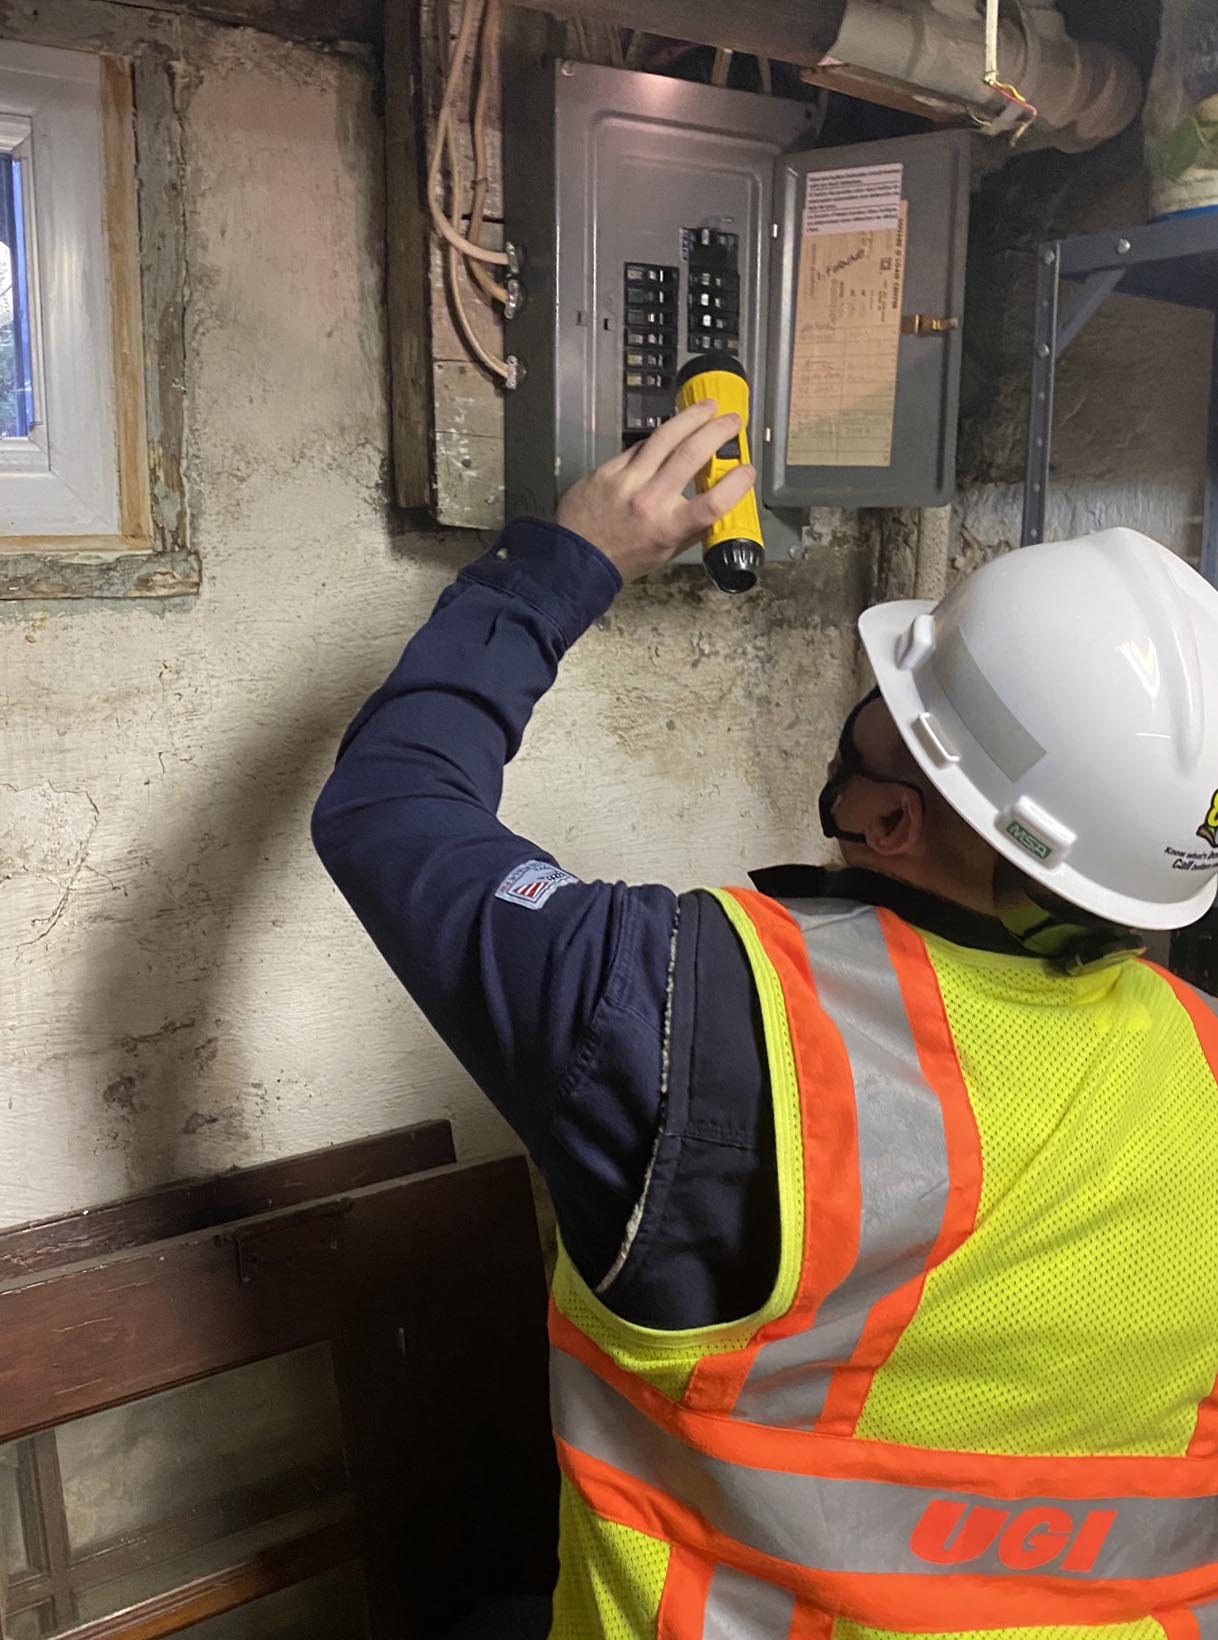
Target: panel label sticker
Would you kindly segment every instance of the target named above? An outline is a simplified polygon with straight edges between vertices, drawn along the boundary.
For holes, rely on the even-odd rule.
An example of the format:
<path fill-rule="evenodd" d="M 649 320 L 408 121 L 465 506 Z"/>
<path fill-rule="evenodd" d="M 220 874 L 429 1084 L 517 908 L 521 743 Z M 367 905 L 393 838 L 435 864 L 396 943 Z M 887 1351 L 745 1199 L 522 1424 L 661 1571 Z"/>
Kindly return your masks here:
<path fill-rule="evenodd" d="M 807 174 L 803 232 L 805 236 L 892 230 L 898 226 L 902 199 L 903 165 L 897 163 L 880 166 L 858 167 Z"/>
<path fill-rule="evenodd" d="M 907 202 L 898 199 L 892 225 L 840 231 L 806 230 L 801 241 L 793 343 L 786 460 L 795 467 L 891 467 L 898 374 L 907 231 Z M 877 172 L 895 172 L 898 190 L 902 166 L 871 168 Z"/>

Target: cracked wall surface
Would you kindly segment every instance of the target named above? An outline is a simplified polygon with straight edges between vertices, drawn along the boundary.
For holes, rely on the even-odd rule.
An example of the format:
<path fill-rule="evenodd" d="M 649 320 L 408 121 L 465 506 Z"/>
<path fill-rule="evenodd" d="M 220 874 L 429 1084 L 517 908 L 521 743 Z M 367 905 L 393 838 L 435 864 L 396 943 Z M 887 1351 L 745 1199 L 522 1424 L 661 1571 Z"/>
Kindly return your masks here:
<path fill-rule="evenodd" d="M 187 337 L 188 503 L 205 574 L 201 597 L 168 605 L 8 605 L 0 614 L 6 705 L 0 812 L 0 1029 L 5 1069 L 0 1219 L 10 1223 L 98 1202 L 175 1177 L 248 1164 L 434 1116 L 451 1116 L 465 1158 L 504 1148 L 509 1136 L 391 977 L 311 855 L 307 818 L 344 726 L 478 542 L 468 535 L 405 529 L 386 505 L 387 424 L 381 132 L 371 63 L 217 28 L 178 72 L 188 268 Z M 683 569 L 653 587 L 632 589 L 572 653 L 508 777 L 504 817 L 579 873 L 691 884 L 741 880 L 749 865 L 823 853 L 813 809 L 825 762 L 854 689 L 854 620 L 866 592 L 865 557 L 850 519 L 826 519 L 807 562 L 775 570 L 763 598 L 735 604 Z"/>

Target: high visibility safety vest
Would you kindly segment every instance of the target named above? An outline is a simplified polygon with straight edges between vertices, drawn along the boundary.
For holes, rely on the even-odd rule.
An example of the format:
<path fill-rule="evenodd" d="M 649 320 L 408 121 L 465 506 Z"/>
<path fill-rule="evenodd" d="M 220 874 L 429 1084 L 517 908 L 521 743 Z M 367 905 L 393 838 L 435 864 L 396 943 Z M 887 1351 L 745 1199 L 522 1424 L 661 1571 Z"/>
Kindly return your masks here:
<path fill-rule="evenodd" d="M 748 953 L 764 1017 L 775 1125 L 782 1250 L 774 1290 L 761 1312 L 740 1322 L 666 1334 L 617 1319 L 561 1257 L 551 1307 L 553 1412 L 563 1483 L 560 1557 L 552 1640 L 881 1640 L 894 1634 L 1059 1640 L 1094 1631 L 1115 1640 L 1218 1640 L 1218 1019 L 1209 1000 L 1147 963 L 1131 960 L 1067 976 L 1034 959 L 963 949 L 876 908 L 732 893 L 719 896 Z"/>

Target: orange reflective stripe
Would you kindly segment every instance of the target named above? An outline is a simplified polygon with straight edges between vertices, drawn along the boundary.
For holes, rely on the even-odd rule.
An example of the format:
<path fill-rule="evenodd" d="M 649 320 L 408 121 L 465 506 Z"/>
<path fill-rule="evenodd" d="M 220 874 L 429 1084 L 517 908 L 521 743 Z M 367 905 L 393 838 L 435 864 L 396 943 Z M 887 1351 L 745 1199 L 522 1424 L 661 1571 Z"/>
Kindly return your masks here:
<path fill-rule="evenodd" d="M 1155 1619 L 1161 1626 L 1168 1640 L 1218 1640 L 1218 1601 L 1195 1606 L 1189 1610 L 1155 1614 Z"/>
<path fill-rule="evenodd" d="M 868 1316 L 852 1358 L 834 1373 L 817 1430 L 847 1436 L 855 1431 L 877 1370 L 886 1362 L 919 1306 L 929 1272 L 949 1257 L 973 1233 L 983 1180 L 980 1137 L 937 978 L 925 944 L 917 932 L 886 909 L 878 912 L 892 966 L 895 970 L 924 1077 L 939 1099 L 947 1149 L 948 1197 L 937 1238 L 917 1276 L 877 1302 Z"/>
<path fill-rule="evenodd" d="M 1155 1621 L 1160 1625 L 1167 1640 L 1201 1640 L 1201 1632 L 1196 1618 L 1190 1611 L 1172 1613 L 1155 1613 Z"/>
<path fill-rule="evenodd" d="M 551 1305 L 551 1337 L 556 1349 L 583 1364 L 664 1430 L 679 1436 L 696 1450 L 729 1462 L 793 1473 L 903 1484 L 934 1490 L 981 1493 L 997 1499 L 1054 1496 L 1101 1500 L 1116 1496 L 1131 1498 L 1210 1498 L 1218 1496 L 1218 1460 L 1132 1455 L 1085 1457 L 991 1455 L 911 1447 L 851 1437 L 828 1436 L 801 1429 L 778 1429 L 702 1413 L 673 1401 L 622 1368 Z"/>
<path fill-rule="evenodd" d="M 753 1577 L 787 1587 L 815 1608 L 868 1625 L 902 1631 L 1086 1625 L 1132 1621 L 1162 1606 L 1170 1609 L 1209 1598 L 1218 1587 L 1218 1562 L 1164 1577 L 1075 1581 L 1038 1573 L 1007 1581 L 963 1571 L 933 1574 L 833 1572 L 782 1561 L 718 1532 L 698 1512 L 653 1485 L 625 1475 L 608 1464 L 575 1449 L 560 1439 L 557 1444 L 560 1467 L 592 1510 L 610 1520 L 653 1537 L 686 1544 L 710 1561 L 731 1565 Z"/>
<path fill-rule="evenodd" d="M 657 1640 L 701 1640 L 707 1596 L 713 1567 L 712 1563 L 684 1547 L 678 1546 L 672 1550 L 657 1623 Z"/>
<path fill-rule="evenodd" d="M 785 1315 L 760 1328 L 746 1348 L 702 1358 L 691 1377 L 684 1401 L 699 1411 L 728 1411 L 734 1406 L 762 1344 L 806 1330 L 826 1295 L 850 1272 L 858 1245 L 860 1209 L 856 1118 L 850 1065 L 841 1037 L 817 1001 L 802 933 L 792 916 L 775 901 L 752 891 L 732 890 L 753 923 L 782 986 L 801 1100 L 805 1182 L 802 1273 L 795 1300 Z"/>
<path fill-rule="evenodd" d="M 1209 1396 L 1200 1404 L 1192 1436 L 1187 1449 L 1189 1457 L 1213 1457 L 1218 1454 L 1218 1380 Z"/>
<path fill-rule="evenodd" d="M 1144 963 L 1168 984 L 1193 1025 L 1199 1043 L 1212 1073 L 1218 1078 L 1218 1019 L 1215 1012 L 1218 1005 L 1168 971 L 1153 963 Z M 1200 1403 L 1194 1430 L 1187 1449 L 1189 1456 L 1210 1458 L 1218 1454 L 1218 1374 L 1209 1396 Z"/>
<path fill-rule="evenodd" d="M 789 1640 L 832 1640 L 833 1629 L 835 1620 L 833 1614 L 815 1608 L 804 1601 L 797 1608 L 790 1632 Z"/>

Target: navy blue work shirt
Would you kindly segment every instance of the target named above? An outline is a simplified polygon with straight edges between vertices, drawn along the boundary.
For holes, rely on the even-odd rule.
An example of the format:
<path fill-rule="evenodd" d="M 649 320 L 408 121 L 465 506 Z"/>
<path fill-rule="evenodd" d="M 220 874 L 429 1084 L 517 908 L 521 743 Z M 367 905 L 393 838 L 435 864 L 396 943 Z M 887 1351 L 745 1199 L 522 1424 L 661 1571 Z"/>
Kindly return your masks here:
<path fill-rule="evenodd" d="M 594 546 L 556 525 L 527 519 L 511 524 L 492 551 L 463 571 L 348 730 L 314 813 L 313 838 L 323 862 L 389 964 L 444 1041 L 521 1138 L 546 1178 L 566 1247 L 582 1276 L 618 1314 L 644 1324 L 678 1329 L 743 1316 L 763 1303 L 777 1271 L 778 1238 L 773 1129 L 758 1009 L 743 949 L 722 910 L 709 894 L 568 878 L 544 843 L 515 835 L 496 818 L 504 770 L 568 648 L 610 607 L 622 584 L 616 569 Z"/>

